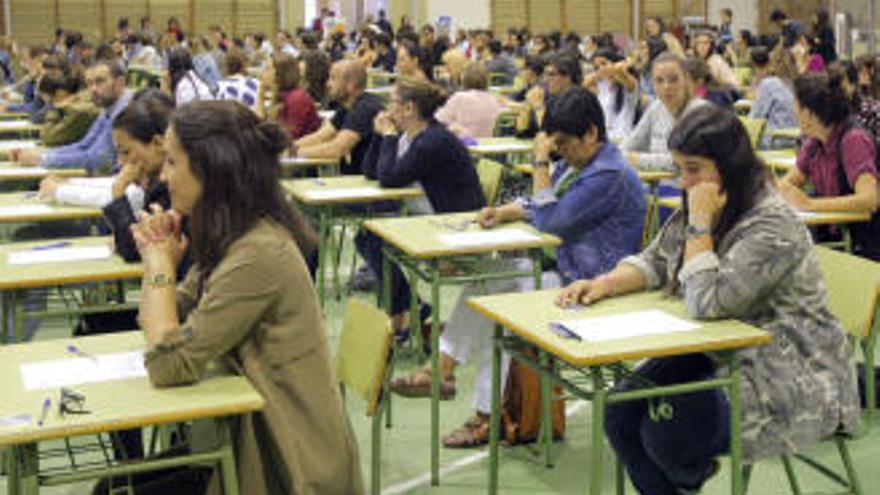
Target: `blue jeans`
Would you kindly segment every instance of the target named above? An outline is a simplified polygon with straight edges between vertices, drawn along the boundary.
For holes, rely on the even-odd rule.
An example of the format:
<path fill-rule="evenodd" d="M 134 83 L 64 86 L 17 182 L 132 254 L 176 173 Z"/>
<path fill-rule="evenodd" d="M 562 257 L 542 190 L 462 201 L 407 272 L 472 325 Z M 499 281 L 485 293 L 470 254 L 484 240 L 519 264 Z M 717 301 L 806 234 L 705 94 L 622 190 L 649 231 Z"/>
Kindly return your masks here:
<path fill-rule="evenodd" d="M 355 237 L 355 242 L 358 252 L 365 260 L 378 281 L 380 281 L 380 295 L 384 298 L 384 286 L 386 282 L 383 278 L 383 265 L 384 255 L 382 251 L 383 240 L 372 233 L 361 230 Z M 391 292 L 390 315 L 396 315 L 408 311 L 410 307 L 410 287 L 406 278 L 396 263 L 391 263 L 390 278 Z M 385 300 L 380 302 L 385 308 Z"/>
<path fill-rule="evenodd" d="M 648 400 L 636 400 L 609 405 L 606 411 L 605 428 L 606 434 L 620 461 L 626 469 L 633 484 L 642 495 L 679 495 L 682 489 L 697 489 L 712 474 L 714 457 L 727 451 L 729 447 L 730 425 L 729 407 L 726 396 L 721 389 L 671 396 L 664 399 L 672 408 L 672 418 L 652 419 Z M 668 385 L 708 379 L 714 376 L 715 370 L 712 360 L 703 353 L 652 359 L 636 369 L 636 375 L 658 385 Z M 614 390 L 626 390 L 640 387 L 635 379 L 627 379 L 616 386 Z"/>

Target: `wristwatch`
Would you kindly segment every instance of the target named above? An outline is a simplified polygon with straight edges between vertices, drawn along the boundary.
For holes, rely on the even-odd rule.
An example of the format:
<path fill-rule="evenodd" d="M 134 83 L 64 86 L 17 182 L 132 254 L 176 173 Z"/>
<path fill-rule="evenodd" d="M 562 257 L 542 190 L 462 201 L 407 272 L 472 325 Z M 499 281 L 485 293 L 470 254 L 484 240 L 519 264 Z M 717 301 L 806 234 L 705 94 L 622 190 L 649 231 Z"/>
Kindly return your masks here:
<path fill-rule="evenodd" d="M 691 240 L 701 236 L 711 234 L 711 228 L 707 227 L 689 224 L 686 228 L 686 239 Z"/>

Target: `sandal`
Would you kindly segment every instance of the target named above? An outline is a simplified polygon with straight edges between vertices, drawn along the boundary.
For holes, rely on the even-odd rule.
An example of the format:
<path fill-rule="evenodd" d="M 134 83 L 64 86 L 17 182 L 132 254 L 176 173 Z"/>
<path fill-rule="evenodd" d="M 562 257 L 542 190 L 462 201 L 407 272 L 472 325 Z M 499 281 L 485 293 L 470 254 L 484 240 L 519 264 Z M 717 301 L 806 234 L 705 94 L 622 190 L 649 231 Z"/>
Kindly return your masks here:
<path fill-rule="evenodd" d="M 471 448 L 481 446 L 487 444 L 489 440 L 489 416 L 477 413 L 474 417 L 470 418 L 464 425 L 443 436 L 442 440 L 445 447 L 450 448 Z"/>
<path fill-rule="evenodd" d="M 401 396 L 412 398 L 431 398 L 431 392 L 432 376 L 430 367 L 423 367 L 410 375 L 393 380 L 390 386 L 391 390 Z M 441 378 L 439 396 L 440 400 L 450 400 L 455 398 L 456 393 L 455 376 L 447 378 Z"/>

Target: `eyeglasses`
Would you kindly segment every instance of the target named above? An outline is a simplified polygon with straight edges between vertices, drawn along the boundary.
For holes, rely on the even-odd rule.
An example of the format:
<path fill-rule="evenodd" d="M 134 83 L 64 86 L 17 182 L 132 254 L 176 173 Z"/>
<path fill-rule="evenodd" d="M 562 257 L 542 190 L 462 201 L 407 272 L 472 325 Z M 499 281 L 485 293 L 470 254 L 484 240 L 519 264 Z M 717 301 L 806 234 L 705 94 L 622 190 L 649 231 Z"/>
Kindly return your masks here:
<path fill-rule="evenodd" d="M 86 399 L 84 394 L 75 391 L 67 388 L 61 387 L 61 397 L 59 403 L 59 413 L 62 417 L 66 414 L 88 414 L 92 411 L 85 410 L 84 405 Z"/>

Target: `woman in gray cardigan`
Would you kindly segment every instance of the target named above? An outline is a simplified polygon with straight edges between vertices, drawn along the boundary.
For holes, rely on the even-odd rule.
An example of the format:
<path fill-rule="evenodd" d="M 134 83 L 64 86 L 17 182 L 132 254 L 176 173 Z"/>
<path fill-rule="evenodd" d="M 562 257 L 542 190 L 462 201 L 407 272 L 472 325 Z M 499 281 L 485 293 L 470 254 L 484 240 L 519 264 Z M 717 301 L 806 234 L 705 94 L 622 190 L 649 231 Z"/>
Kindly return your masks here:
<path fill-rule="evenodd" d="M 696 318 L 736 318 L 772 333 L 772 344 L 738 351 L 742 372 L 742 437 L 745 462 L 802 449 L 837 431 L 856 432 L 860 418 L 852 351 L 840 324 L 827 308 L 825 288 L 808 230 L 772 187 L 764 167 L 752 149 L 746 131 L 733 114 L 708 105 L 689 114 L 670 134 L 669 147 L 680 172 L 685 206 L 673 214 L 653 243 L 642 254 L 624 259 L 613 271 L 595 279 L 575 282 L 562 292 L 558 304 L 589 303 L 619 294 L 663 287 L 670 293 L 684 298 L 689 313 Z M 729 449 L 729 412 L 725 393 L 716 390 L 669 397 L 676 414 L 669 421 L 651 421 L 646 400 L 609 405 L 605 427 L 609 440 L 641 494 L 693 494 L 717 468 L 714 457 Z M 635 373 L 660 385 L 705 379 L 720 372 L 710 354 L 695 354 L 648 360 Z M 631 388 L 634 381 L 624 381 L 617 388 Z"/>

